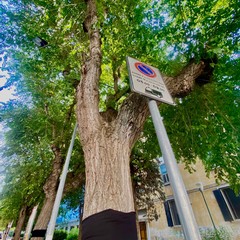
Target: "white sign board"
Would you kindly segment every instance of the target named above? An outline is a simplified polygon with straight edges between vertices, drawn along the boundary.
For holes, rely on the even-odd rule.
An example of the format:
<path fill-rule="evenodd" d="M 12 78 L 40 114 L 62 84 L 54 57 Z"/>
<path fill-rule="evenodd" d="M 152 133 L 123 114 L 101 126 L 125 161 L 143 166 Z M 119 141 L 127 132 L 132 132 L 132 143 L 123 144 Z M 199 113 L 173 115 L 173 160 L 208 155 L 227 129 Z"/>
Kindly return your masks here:
<path fill-rule="evenodd" d="M 130 78 L 130 82 L 131 90 L 140 94 L 148 97 L 155 100 L 167 103 L 172 105 L 176 105 L 175 104 L 162 78 L 160 72 L 157 68 L 150 66 L 135 59 L 130 57 L 127 57 L 127 62 Z"/>

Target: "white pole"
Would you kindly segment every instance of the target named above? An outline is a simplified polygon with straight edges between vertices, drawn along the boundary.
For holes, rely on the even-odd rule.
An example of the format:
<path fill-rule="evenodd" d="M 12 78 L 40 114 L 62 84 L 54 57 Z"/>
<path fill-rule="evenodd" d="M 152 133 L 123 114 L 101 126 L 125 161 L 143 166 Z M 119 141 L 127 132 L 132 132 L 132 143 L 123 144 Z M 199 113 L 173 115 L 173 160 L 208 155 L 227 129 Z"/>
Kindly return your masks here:
<path fill-rule="evenodd" d="M 54 204 L 50 221 L 48 226 L 45 240 L 52 240 L 55 228 L 56 222 L 57 217 L 61 200 L 62 199 L 62 195 L 64 188 L 66 178 L 68 170 L 70 160 L 76 134 L 77 128 L 77 123 L 76 123 L 72 136 L 71 142 L 69 147 L 65 163 L 63 169 L 60 179 L 60 181 L 57 193 Z"/>
<path fill-rule="evenodd" d="M 11 223 L 10 221 L 6 228 L 4 232 L 3 233 L 3 240 L 7 240 L 9 232 L 12 226 L 13 222 L 13 219 Z"/>
<path fill-rule="evenodd" d="M 185 239 L 190 240 L 200 240 L 201 238 L 199 231 L 191 206 L 184 184 L 180 173 L 178 167 L 171 145 L 159 111 L 156 101 L 152 100 L 149 100 L 148 104 L 153 121 L 158 140 L 166 167 L 172 189 L 173 189 L 173 193 L 178 212 L 183 230 Z"/>
<path fill-rule="evenodd" d="M 35 205 L 30 216 L 28 222 L 24 236 L 23 240 L 29 240 L 33 225 L 37 212 L 38 206 L 37 204 L 36 207 Z"/>

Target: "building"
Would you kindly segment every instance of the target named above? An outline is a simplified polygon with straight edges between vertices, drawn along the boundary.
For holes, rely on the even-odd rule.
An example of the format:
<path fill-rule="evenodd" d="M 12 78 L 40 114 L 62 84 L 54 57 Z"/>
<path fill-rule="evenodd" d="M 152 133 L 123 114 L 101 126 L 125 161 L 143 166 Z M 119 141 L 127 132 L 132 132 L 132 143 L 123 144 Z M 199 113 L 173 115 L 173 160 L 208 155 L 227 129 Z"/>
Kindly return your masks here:
<path fill-rule="evenodd" d="M 190 173 L 184 168 L 184 164 L 178 164 L 190 201 L 196 221 L 202 234 L 206 236 L 214 232 L 214 227 L 220 230 L 224 240 L 231 239 L 236 240 L 240 240 L 240 196 L 236 196 L 227 184 L 223 183 L 218 185 L 215 181 L 214 174 L 210 174 L 207 178 L 203 165 L 199 159 L 193 167 L 194 172 Z M 171 187 L 164 163 L 161 161 L 160 168 L 165 187 L 166 202 L 156 201 L 156 206 L 157 210 L 160 215 L 159 219 L 156 221 L 149 222 L 146 216 L 146 211 L 143 210 L 139 211 L 139 217 L 141 236 L 142 240 L 166 240 L 164 239 L 173 240 L 184 239 L 180 222 Z"/>
<path fill-rule="evenodd" d="M 64 230 L 68 232 L 73 228 L 78 228 L 79 226 L 79 211 L 78 209 L 66 210 L 66 206 L 64 205 L 62 205 L 62 208 L 65 209 L 66 213 L 65 212 L 64 217 L 60 214 L 57 219 L 56 224 L 56 229 L 60 229 Z"/>

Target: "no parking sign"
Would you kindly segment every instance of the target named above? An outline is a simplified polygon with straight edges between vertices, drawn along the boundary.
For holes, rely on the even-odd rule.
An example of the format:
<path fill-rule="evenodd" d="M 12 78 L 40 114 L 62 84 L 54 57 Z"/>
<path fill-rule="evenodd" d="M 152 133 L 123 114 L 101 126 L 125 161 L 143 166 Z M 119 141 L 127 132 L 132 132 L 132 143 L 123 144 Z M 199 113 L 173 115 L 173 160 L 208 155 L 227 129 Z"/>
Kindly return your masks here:
<path fill-rule="evenodd" d="M 131 90 L 140 94 L 148 97 L 155 100 L 167 103 L 172 105 L 176 105 L 175 104 L 162 78 L 160 72 L 157 68 L 150 66 L 135 59 L 130 57 L 127 57 L 127 62 L 129 73 Z"/>

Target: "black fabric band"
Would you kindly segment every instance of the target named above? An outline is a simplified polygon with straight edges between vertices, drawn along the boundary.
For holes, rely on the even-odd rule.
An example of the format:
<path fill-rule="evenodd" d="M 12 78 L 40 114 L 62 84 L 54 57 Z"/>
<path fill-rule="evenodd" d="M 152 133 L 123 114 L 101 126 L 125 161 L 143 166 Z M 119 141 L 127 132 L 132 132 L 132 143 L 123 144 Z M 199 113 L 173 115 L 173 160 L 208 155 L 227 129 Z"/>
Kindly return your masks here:
<path fill-rule="evenodd" d="M 82 240 L 137 240 L 136 220 L 136 216 L 135 212 L 126 213 L 109 209 L 93 215 L 92 215 L 84 220 L 82 226 Z"/>
<path fill-rule="evenodd" d="M 32 233 L 31 237 L 45 237 L 46 231 L 46 229 L 35 229 L 37 230 L 33 230 Z"/>

